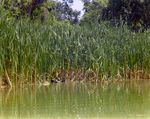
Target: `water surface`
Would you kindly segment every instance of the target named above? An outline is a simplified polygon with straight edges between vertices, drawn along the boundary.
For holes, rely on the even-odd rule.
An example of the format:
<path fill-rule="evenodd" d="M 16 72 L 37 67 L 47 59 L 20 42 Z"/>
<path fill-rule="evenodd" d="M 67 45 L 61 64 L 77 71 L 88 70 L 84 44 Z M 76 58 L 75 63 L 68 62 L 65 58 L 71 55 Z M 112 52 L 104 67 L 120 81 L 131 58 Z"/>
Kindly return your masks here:
<path fill-rule="evenodd" d="M 50 84 L 50 86 L 27 86 L 23 88 L 13 89 L 0 89 L 0 118 L 8 119 L 16 118 L 14 119 L 27 118 L 32 118 L 32 119 L 36 118 L 42 119 L 40 118 L 51 119 L 65 119 L 69 118 L 80 119 L 86 118 L 87 119 L 116 118 L 141 118 L 145 119 L 150 117 L 150 81 L 125 81 L 127 82 L 103 83 L 104 84 L 98 83 L 81 83 L 77 82 Z"/>

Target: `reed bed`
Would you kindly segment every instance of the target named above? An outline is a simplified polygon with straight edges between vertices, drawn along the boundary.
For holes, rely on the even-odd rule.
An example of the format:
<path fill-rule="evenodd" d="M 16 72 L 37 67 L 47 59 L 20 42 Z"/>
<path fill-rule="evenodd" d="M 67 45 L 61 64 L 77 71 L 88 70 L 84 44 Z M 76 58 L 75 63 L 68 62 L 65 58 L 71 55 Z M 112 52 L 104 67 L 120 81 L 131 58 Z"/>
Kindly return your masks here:
<path fill-rule="evenodd" d="M 55 21 L 42 23 L 38 20 L 34 21 L 31 21 L 27 19 L 22 19 L 16 20 L 16 19 L 7 17 L 7 13 L 2 12 L 1 10 L 0 15 L 0 79 L 3 83 L 11 81 L 13 85 L 22 84 L 38 83 L 41 82 L 50 81 L 55 78 L 64 79 L 67 81 L 89 81 L 94 82 L 119 80 L 130 79 L 150 79 L 149 61 L 150 57 L 150 38 L 149 31 L 141 32 L 136 33 L 129 30 L 125 24 L 119 27 L 113 27 L 107 22 L 103 22 L 99 24 L 93 24 L 86 26 L 81 27 L 76 25 L 71 25 L 67 23 L 57 22 Z"/>

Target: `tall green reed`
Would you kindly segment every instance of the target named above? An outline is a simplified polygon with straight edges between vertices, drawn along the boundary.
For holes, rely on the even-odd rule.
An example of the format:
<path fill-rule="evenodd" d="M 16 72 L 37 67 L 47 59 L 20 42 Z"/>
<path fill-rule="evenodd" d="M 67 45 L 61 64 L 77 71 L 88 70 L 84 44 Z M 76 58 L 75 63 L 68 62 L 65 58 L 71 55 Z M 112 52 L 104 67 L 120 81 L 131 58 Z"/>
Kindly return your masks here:
<path fill-rule="evenodd" d="M 149 74 L 150 42 L 148 31 L 144 32 L 145 33 L 140 32 L 136 33 L 132 32 L 125 26 L 116 27 L 112 26 L 107 22 L 103 22 L 99 24 L 92 24 L 89 26 L 84 26 L 70 25 L 55 21 L 52 25 L 50 22 L 42 23 L 38 20 L 34 21 L 31 21 L 27 19 L 21 19 L 17 20 L 14 18 L 10 18 L 3 14 L 0 18 L 0 54 L 1 52 L 0 61 L 0 77 L 6 77 L 3 70 L 6 70 L 13 84 L 22 83 L 31 83 L 39 81 L 45 82 L 46 80 L 50 80 L 53 78 L 70 77 L 74 77 L 79 81 L 79 76 L 83 78 L 82 80 L 87 81 L 87 77 L 91 80 L 99 81 L 108 80 L 113 80 L 116 78 L 134 78 L 133 74 L 138 76 L 141 75 L 148 75 L 144 77 L 147 78 Z M 144 71 L 140 74 L 140 70 Z"/>

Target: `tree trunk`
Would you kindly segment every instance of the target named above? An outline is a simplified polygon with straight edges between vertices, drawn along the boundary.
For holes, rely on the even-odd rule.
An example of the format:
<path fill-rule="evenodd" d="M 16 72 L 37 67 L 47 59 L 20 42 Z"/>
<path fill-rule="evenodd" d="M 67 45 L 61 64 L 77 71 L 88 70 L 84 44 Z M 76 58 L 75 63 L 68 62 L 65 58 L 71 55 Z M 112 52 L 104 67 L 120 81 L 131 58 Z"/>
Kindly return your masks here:
<path fill-rule="evenodd" d="M 28 8 L 25 8 L 25 6 L 23 0 L 21 0 L 21 3 L 23 11 L 27 13 L 29 17 L 31 15 L 36 5 L 41 4 L 43 4 L 44 0 L 32 0 L 32 1 Z"/>
<path fill-rule="evenodd" d="M 23 0 L 21 0 L 21 3 L 23 11 L 26 12 L 26 8 L 25 8 Z"/>

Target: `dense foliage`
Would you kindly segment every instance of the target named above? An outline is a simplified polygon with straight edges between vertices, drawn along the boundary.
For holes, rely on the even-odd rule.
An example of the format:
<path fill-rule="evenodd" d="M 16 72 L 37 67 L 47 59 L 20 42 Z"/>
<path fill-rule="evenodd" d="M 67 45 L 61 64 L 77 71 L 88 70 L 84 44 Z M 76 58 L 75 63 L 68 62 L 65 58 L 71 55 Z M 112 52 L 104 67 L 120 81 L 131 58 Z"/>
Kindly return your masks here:
<path fill-rule="evenodd" d="M 77 23 L 79 20 L 80 11 L 73 11 L 72 7 L 71 9 L 71 3 L 74 1 L 69 1 L 63 0 L 63 2 L 57 2 L 49 0 L 16 0 L 3 0 L 3 2 L 1 3 L 4 8 L 11 13 L 14 17 L 19 18 L 24 16 L 26 19 L 26 17 L 30 17 L 32 20 L 35 19 L 41 19 L 41 21 L 45 21 L 46 20 L 48 16 L 50 16 L 54 18 L 59 21 L 65 20 L 69 20 L 71 24 L 77 24 Z"/>
<path fill-rule="evenodd" d="M 125 23 L 126 21 L 129 27 L 130 25 L 130 28 L 137 31 L 137 30 L 142 29 L 146 29 L 150 27 L 150 23 L 149 21 L 150 15 L 149 10 L 150 12 L 150 2 L 147 0 L 143 1 L 143 2 L 140 0 L 110 0 L 107 7 L 103 9 L 103 19 L 108 19 L 106 20 L 114 19 L 118 20 L 122 19 Z"/>
<path fill-rule="evenodd" d="M 71 22 L 73 19 L 66 17 L 63 19 L 63 13 L 57 16 L 61 17 L 55 17 L 59 12 L 55 11 L 59 3 L 51 2 L 47 8 L 49 12 L 46 19 L 42 22 L 36 11 L 33 11 L 34 15 L 30 13 L 30 16 L 22 11 L 13 16 L 16 11 L 14 11 L 14 6 L 9 10 L 3 6 L 0 7 L 0 70 L 0 81 L 7 83 L 11 86 L 14 84 L 31 83 L 36 82 L 43 83 L 47 80 L 50 81 L 57 78 L 66 80 L 67 81 L 98 81 L 130 79 L 136 78 L 137 79 L 149 79 L 150 77 L 149 63 L 150 55 L 150 41 L 149 30 L 135 32 L 131 32 L 128 26 L 134 27 L 133 26 L 137 27 L 137 22 L 133 20 L 129 21 L 123 16 L 121 18 L 116 16 L 122 14 L 121 10 L 118 14 L 118 9 L 122 9 L 122 7 L 114 10 L 113 14 L 108 11 L 110 8 L 111 3 L 104 7 L 97 2 L 88 3 L 86 9 L 85 7 L 86 12 L 83 18 L 80 22 L 80 26 Z M 104 20 L 104 18 L 116 20 L 120 24 L 114 26 L 109 22 Z M 140 30 L 148 28 L 148 25 L 146 26 L 140 22 L 144 27 Z M 37 7 L 41 10 L 44 4 L 44 3 Z M 92 15 L 91 21 L 86 19 Z M 93 8 L 96 3 L 98 10 Z M 26 9 L 29 4 L 24 4 Z M 133 14 L 133 19 L 137 15 Z M 142 4 L 147 2 L 138 2 Z M 99 12 L 102 17 L 98 16 Z M 148 24 L 148 22 L 144 22 L 142 23 Z M 120 5 L 120 2 L 115 3 Z M 8 6 L 14 4 L 7 4 Z M 94 15 L 95 9 L 97 11 Z M 112 5 L 113 8 L 116 5 Z M 63 10 L 57 10 L 62 12 Z M 128 17 L 128 14 L 124 15 Z M 60 18 L 60 21 L 56 20 Z M 98 24 L 98 19 L 100 20 Z"/>
<path fill-rule="evenodd" d="M 80 22 L 80 25 L 90 24 L 90 23 L 94 21 L 94 22 L 99 21 L 97 20 L 101 18 L 102 10 L 103 7 L 101 3 L 93 1 L 94 2 L 90 2 L 88 1 L 84 3 L 84 9 L 85 13 L 83 17 Z"/>
<path fill-rule="evenodd" d="M 77 10 L 73 11 L 73 10 L 70 6 L 65 0 L 64 2 L 60 3 L 62 2 L 58 2 L 56 3 L 56 7 L 54 8 L 55 12 L 55 14 L 56 20 L 60 21 L 65 20 L 65 19 L 70 21 L 71 24 L 77 24 L 79 20 L 80 11 L 75 11 Z"/>
<path fill-rule="evenodd" d="M 124 21 L 124 23 L 127 23 L 128 27 L 132 29 L 133 31 L 137 31 L 141 29 L 144 31 L 150 27 L 150 1 L 148 0 L 109 0 L 107 4 L 107 5 L 102 3 L 101 0 L 100 1 L 86 2 L 85 1 L 84 7 L 85 11 L 85 15 L 84 16 L 82 21 L 81 19 L 81 25 L 83 24 L 90 23 L 90 21 L 96 20 L 100 22 L 100 21 L 105 20 L 103 21 L 108 20 L 112 22 L 112 24 L 117 25 L 121 24 L 120 23 L 120 20 Z"/>

